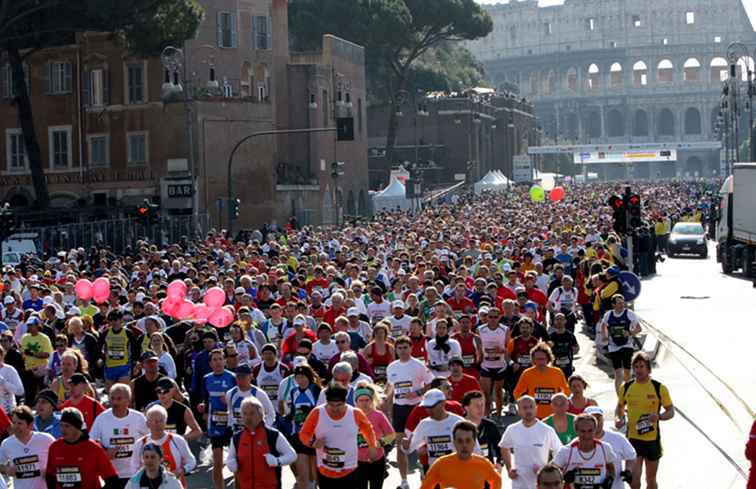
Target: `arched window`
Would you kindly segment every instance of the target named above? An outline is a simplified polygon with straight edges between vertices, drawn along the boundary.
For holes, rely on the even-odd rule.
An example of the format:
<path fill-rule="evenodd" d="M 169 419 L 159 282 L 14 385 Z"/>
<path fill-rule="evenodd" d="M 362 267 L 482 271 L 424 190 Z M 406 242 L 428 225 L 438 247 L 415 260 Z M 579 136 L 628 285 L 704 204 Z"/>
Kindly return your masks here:
<path fill-rule="evenodd" d="M 593 139 L 601 137 L 601 117 L 599 112 L 594 110 L 589 112 L 585 114 L 584 119 L 584 125 L 586 133 L 589 137 Z"/>
<path fill-rule="evenodd" d="M 674 115 L 670 109 L 665 108 L 660 111 L 658 119 L 657 130 L 658 135 L 663 136 L 673 136 L 675 133 L 675 124 Z"/>
<path fill-rule="evenodd" d="M 623 83 L 623 69 L 620 63 L 615 62 L 611 65 L 610 72 L 610 86 L 614 88 L 622 87 Z"/>
<path fill-rule="evenodd" d="M 699 110 L 695 108 L 688 108 L 685 113 L 684 128 L 685 134 L 690 135 L 700 135 L 702 132 L 701 115 Z"/>
<path fill-rule="evenodd" d="M 661 83 L 670 83 L 674 81 L 674 65 L 670 60 L 666 59 L 659 62 L 657 66 L 657 80 Z"/>
<path fill-rule="evenodd" d="M 607 114 L 607 131 L 608 137 L 621 137 L 625 135 L 625 128 L 624 117 L 621 111 L 617 109 L 611 109 Z"/>
<path fill-rule="evenodd" d="M 750 57 L 742 57 L 738 60 L 736 69 L 737 75 L 742 81 L 748 81 L 748 71 L 754 72 L 754 59 Z"/>
<path fill-rule="evenodd" d="M 695 58 L 690 58 L 685 62 L 684 67 L 683 73 L 684 77 L 684 81 L 689 82 L 696 82 L 700 80 L 700 76 L 701 66 L 700 62 Z"/>
<path fill-rule="evenodd" d="M 648 68 L 645 62 L 639 61 L 634 64 L 633 69 L 633 85 L 636 87 L 645 87 L 648 83 Z"/>
<path fill-rule="evenodd" d="M 537 95 L 538 93 L 538 75 L 536 72 L 532 72 L 534 73 L 531 73 L 529 78 L 530 92 L 531 95 Z"/>
<path fill-rule="evenodd" d="M 633 126 L 633 136 L 643 137 L 649 135 L 649 127 L 648 116 L 646 111 L 640 109 L 635 112 Z"/>
<path fill-rule="evenodd" d="M 544 93 L 547 95 L 553 95 L 556 91 L 556 73 L 552 70 L 546 74 L 545 78 L 544 89 Z"/>
<path fill-rule="evenodd" d="M 725 81 L 729 77 L 728 70 L 728 65 L 727 60 L 721 57 L 717 57 L 712 60 L 710 64 L 710 78 L 711 82 L 718 82 Z"/>
<path fill-rule="evenodd" d="M 600 89 L 600 71 L 599 67 L 595 64 L 591 64 L 588 69 L 588 78 L 587 82 L 589 90 L 594 91 Z"/>

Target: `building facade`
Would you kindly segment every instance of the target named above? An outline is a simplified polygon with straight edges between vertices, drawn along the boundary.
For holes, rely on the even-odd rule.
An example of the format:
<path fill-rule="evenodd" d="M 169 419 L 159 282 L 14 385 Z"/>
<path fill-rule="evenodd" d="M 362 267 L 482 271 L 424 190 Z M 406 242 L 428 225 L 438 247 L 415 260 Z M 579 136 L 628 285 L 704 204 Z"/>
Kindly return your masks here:
<path fill-rule="evenodd" d="M 370 189 L 384 188 L 388 182 L 391 169 L 398 163 L 406 168 L 419 167 L 426 186 L 444 185 L 465 180 L 476 182 L 490 170 L 499 170 L 511 177 L 513 155 L 524 154 L 529 145 L 536 145 L 540 140 L 532 103 L 513 94 L 471 90 L 461 94 L 417 96 L 414 100 L 410 97 L 398 111 L 394 163 L 386 160 L 386 136 L 389 111 L 398 109 L 385 106 L 370 107 L 368 126 L 370 130 L 369 151 Z"/>
<path fill-rule="evenodd" d="M 317 136 L 319 144 L 308 153 L 296 153 L 306 135 L 256 136 L 241 144 L 233 157 L 230 190 L 227 164 L 234 145 L 253 133 L 336 126 L 338 84 L 350 86 L 341 92 L 361 104 L 366 95 L 363 48 L 327 35 L 320 53 L 309 53 L 308 61 L 288 51 L 288 3 L 284 0 L 201 0 L 206 15 L 195 38 L 167 52 L 171 57 L 133 58 L 103 33 L 78 33 L 73 44 L 35 52 L 26 60 L 27 85 L 31 95 L 35 126 L 45 164 L 45 172 L 53 207 L 92 206 L 127 209 L 148 198 L 159 203 L 164 213 L 191 213 L 195 203 L 199 213 L 209 213 L 214 226 L 228 227 L 228 198 L 242 201 L 235 229 L 275 221 L 281 224 L 292 216 L 311 224 L 335 220 L 338 195 L 355 195 L 353 213 L 367 212 L 367 206 L 358 206 L 359 192 L 367 193 L 367 137 L 355 132 L 355 141 L 336 142 L 336 130 Z M 0 197 L 17 208 L 31 205 L 35 199 L 7 63 L 0 68 L 0 156 Z M 336 155 L 347 164 L 336 193 L 330 177 L 330 163 Z M 321 75 L 310 80 L 288 74 L 306 68 Z M 334 196 L 326 210 L 322 203 L 328 194 Z M 356 115 L 357 105 L 348 108 Z M 344 213 L 348 197 L 343 198 Z"/>
<path fill-rule="evenodd" d="M 756 46 L 756 35 L 740 0 L 689 0 L 670 2 L 647 0 L 567 0 L 560 6 L 539 7 L 537 0 L 522 0 L 485 7 L 494 20 L 494 31 L 484 39 L 467 43 L 467 47 L 485 64 L 489 76 L 496 85 L 515 90 L 533 100 L 547 144 L 687 143 L 711 143 L 711 149 L 679 151 L 677 163 L 635 163 L 632 175 L 639 178 L 711 176 L 720 172 L 720 154 L 715 124 L 719 113 L 722 82 L 728 75 L 727 47 L 733 40 Z M 595 165 L 605 177 L 621 176 L 627 170 L 618 165 Z"/>

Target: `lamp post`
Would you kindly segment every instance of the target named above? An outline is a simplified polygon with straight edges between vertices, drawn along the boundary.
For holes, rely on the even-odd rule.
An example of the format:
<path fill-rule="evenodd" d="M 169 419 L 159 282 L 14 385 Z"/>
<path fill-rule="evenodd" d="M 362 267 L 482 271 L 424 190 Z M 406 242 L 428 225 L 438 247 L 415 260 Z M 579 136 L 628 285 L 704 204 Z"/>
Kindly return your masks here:
<path fill-rule="evenodd" d="M 727 49 L 727 57 L 729 64 L 729 91 L 731 115 L 738 118 L 735 121 L 735 161 L 739 161 L 739 138 L 740 100 L 742 80 L 738 80 L 737 67 L 741 60 L 745 60 L 746 79 L 745 92 L 746 100 L 744 107 L 749 114 L 749 136 L 750 142 L 749 153 L 750 161 L 756 161 L 756 132 L 754 126 L 753 100 L 756 95 L 756 74 L 754 70 L 754 60 L 756 56 L 756 49 L 752 52 L 749 47 L 740 42 L 732 42 Z"/>

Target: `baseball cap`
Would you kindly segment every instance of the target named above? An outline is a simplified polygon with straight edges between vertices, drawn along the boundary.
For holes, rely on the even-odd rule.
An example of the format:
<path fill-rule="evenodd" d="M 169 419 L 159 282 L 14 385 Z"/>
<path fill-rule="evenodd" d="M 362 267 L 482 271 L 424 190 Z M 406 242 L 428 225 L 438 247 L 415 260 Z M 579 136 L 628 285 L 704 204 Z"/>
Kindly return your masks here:
<path fill-rule="evenodd" d="M 151 350 L 147 350 L 142 353 L 141 357 L 141 361 L 144 362 L 150 360 L 159 360 L 159 359 L 158 355 L 153 351 Z"/>
<path fill-rule="evenodd" d="M 168 377 L 161 377 L 157 382 L 157 388 L 164 390 L 168 390 L 176 386 L 175 382 L 170 378 Z"/>
<path fill-rule="evenodd" d="M 9 296 L 8 296 L 3 300 L 4 304 L 10 304 L 15 303 L 15 299 L 13 297 Z"/>
<path fill-rule="evenodd" d="M 294 318 L 293 322 L 294 326 L 302 325 L 302 326 L 306 325 L 306 321 L 304 317 L 300 315 L 298 315 Z"/>
<path fill-rule="evenodd" d="M 80 373 L 74 373 L 70 378 L 70 383 L 73 384 L 82 384 L 87 382 L 86 376 L 84 374 Z"/>
<path fill-rule="evenodd" d="M 585 414 L 594 415 L 599 415 L 603 416 L 604 415 L 604 411 L 601 407 L 597 406 L 590 406 L 586 408 L 585 407 L 584 412 Z"/>
<path fill-rule="evenodd" d="M 446 401 L 446 397 L 444 393 L 439 389 L 431 389 L 426 392 L 420 404 L 423 407 L 429 408 L 437 405 L 438 403 Z"/>
<path fill-rule="evenodd" d="M 392 304 L 392 308 L 399 308 L 404 309 L 405 307 L 404 302 L 400 300 L 395 300 Z"/>
<path fill-rule="evenodd" d="M 359 312 L 358 308 L 354 307 L 350 307 L 347 311 L 347 316 L 350 317 L 355 316 L 359 316 Z"/>
<path fill-rule="evenodd" d="M 74 316 L 78 316 L 81 315 L 81 311 L 78 307 L 74 306 L 72 307 L 71 307 L 66 311 L 66 315 Z"/>
<path fill-rule="evenodd" d="M 479 309 L 478 314 L 481 315 L 488 314 L 490 309 L 488 307 L 484 306 Z"/>
<path fill-rule="evenodd" d="M 246 292 L 246 290 L 242 287 L 237 287 L 234 292 L 236 293 L 234 294 L 245 294 Z"/>
<path fill-rule="evenodd" d="M 307 358 L 306 358 L 302 356 L 297 356 L 293 358 L 292 364 L 293 368 L 308 364 Z"/>
<path fill-rule="evenodd" d="M 36 398 L 37 403 L 40 400 L 44 400 L 51 404 L 56 410 L 59 403 L 58 397 L 54 391 L 50 389 L 46 389 L 39 392 Z"/>

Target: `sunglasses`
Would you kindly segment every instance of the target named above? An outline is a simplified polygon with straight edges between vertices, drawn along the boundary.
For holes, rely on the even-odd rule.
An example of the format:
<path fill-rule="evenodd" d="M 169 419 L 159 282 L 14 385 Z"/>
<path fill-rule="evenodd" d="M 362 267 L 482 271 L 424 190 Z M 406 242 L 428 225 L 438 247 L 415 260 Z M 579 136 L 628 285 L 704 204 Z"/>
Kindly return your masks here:
<path fill-rule="evenodd" d="M 344 344 L 349 343 L 348 341 L 344 340 L 337 340 L 336 343 L 339 344 Z"/>
<path fill-rule="evenodd" d="M 166 389 L 156 389 L 156 393 L 159 394 L 165 395 L 170 393 L 170 390 Z"/>

